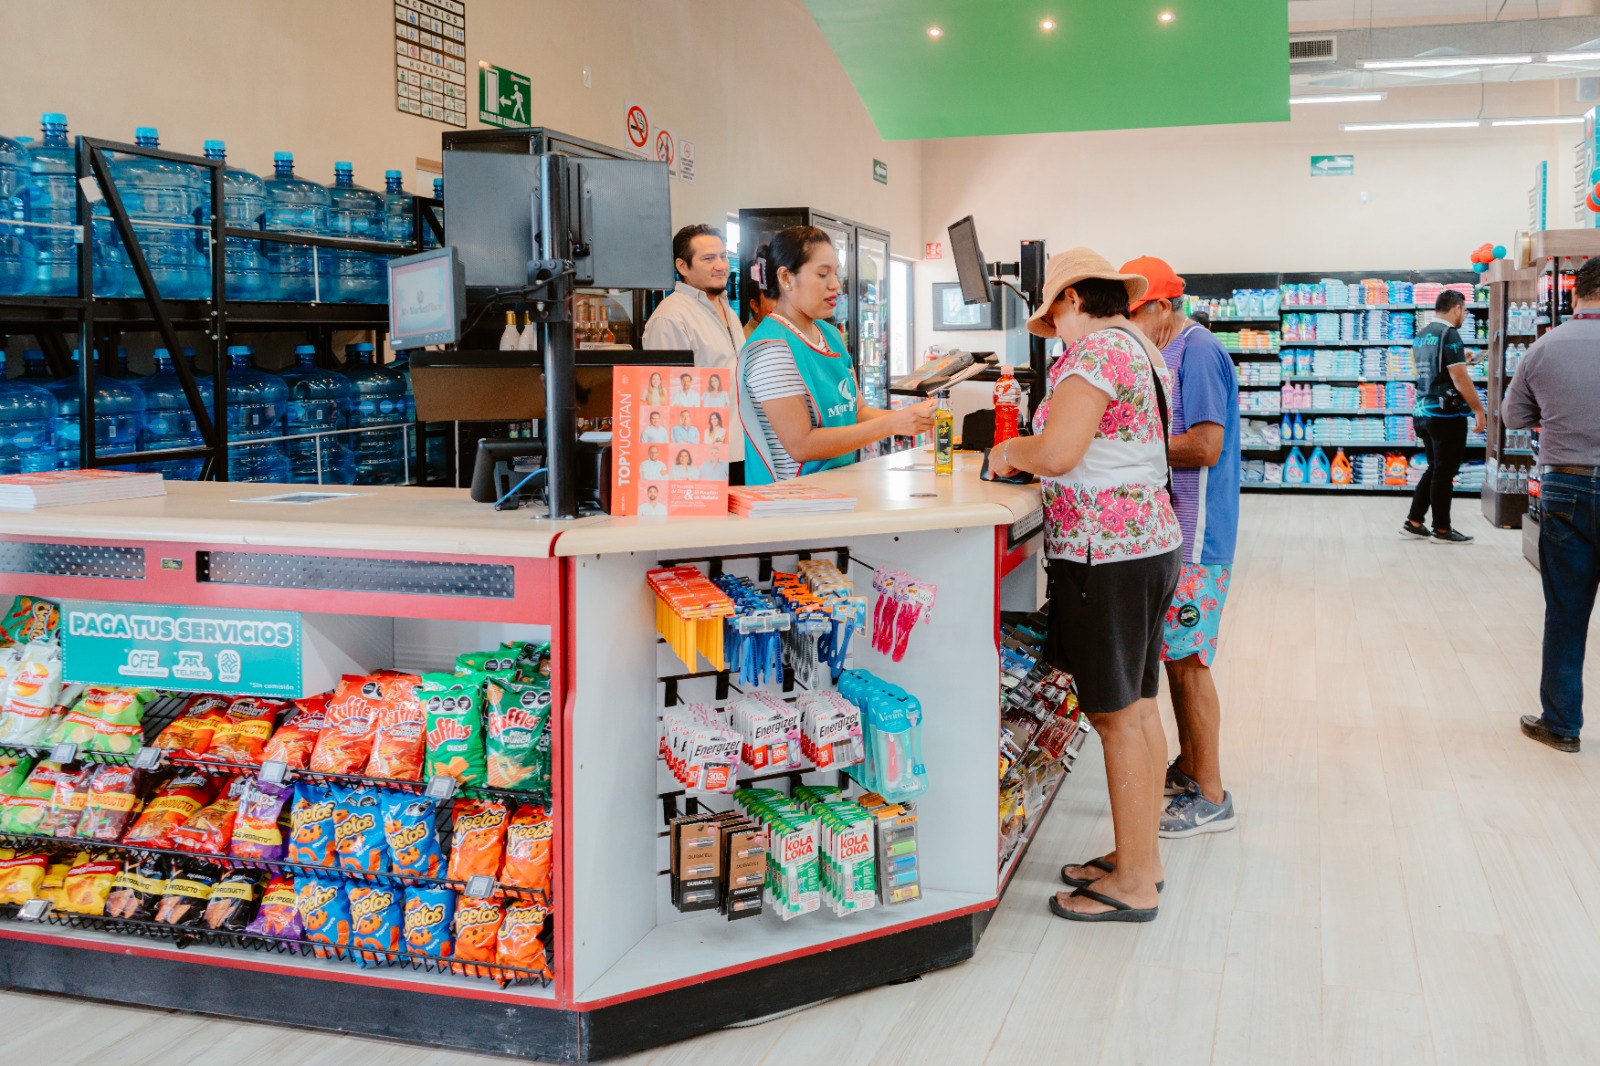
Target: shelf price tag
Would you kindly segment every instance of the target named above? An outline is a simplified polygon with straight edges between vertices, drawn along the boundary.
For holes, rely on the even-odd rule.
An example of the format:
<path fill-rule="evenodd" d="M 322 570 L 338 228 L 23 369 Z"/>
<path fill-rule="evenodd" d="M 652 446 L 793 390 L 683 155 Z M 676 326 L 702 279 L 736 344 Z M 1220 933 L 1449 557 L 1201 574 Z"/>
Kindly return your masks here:
<path fill-rule="evenodd" d="M 43 920 L 49 912 L 52 905 L 50 901 L 45 899 L 32 899 L 22 904 L 18 916 L 22 920 L 37 922 Z"/>
<path fill-rule="evenodd" d="M 70 742 L 63 742 L 53 746 L 48 760 L 60 764 L 68 764 L 76 761 L 78 745 Z"/>
<path fill-rule="evenodd" d="M 457 788 L 457 780 L 449 776 L 436 776 L 429 781 L 425 794 L 429 799 L 448 800 L 455 795 Z"/>
<path fill-rule="evenodd" d="M 494 878 L 488 875 L 474 875 L 467 880 L 464 895 L 470 898 L 486 898 L 492 896 L 496 886 Z"/>
<path fill-rule="evenodd" d="M 283 784 L 287 771 L 286 761 L 278 760 L 268 760 L 263 763 L 259 775 L 259 779 L 264 782 L 276 785 Z"/>
<path fill-rule="evenodd" d="M 133 763 L 134 769 L 147 770 L 154 770 L 160 768 L 164 750 L 155 746 L 142 746 Z"/>

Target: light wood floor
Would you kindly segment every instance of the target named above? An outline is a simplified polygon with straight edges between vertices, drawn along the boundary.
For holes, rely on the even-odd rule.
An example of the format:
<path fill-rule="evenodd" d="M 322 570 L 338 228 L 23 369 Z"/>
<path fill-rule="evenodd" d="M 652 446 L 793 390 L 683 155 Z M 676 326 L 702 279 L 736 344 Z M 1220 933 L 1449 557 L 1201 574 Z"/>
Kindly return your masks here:
<path fill-rule="evenodd" d="M 1560 755 L 1520 737 L 1516 717 L 1536 709 L 1541 603 L 1537 574 L 1520 559 L 1518 534 L 1490 530 L 1472 500 L 1459 501 L 1458 525 L 1479 540 L 1463 549 L 1400 539 L 1402 500 L 1249 496 L 1217 673 L 1225 707 L 1225 771 L 1241 815 L 1238 831 L 1165 844 L 1168 883 L 1159 920 L 1147 926 L 1077 926 L 1050 917 L 1044 906 L 1060 864 L 1107 848 L 1111 831 L 1097 750 L 1087 751 L 972 961 L 911 983 L 857 995 L 755 1027 L 724 1031 L 626 1061 L 656 1064 L 786 1064 L 1239 1063 L 1582 1063 L 1600 1060 L 1600 754 Z M 11 993 L 0 995 L 0 1060 L 135 1064 L 184 1061 L 462 1066 L 490 1060 L 343 1038 Z"/>

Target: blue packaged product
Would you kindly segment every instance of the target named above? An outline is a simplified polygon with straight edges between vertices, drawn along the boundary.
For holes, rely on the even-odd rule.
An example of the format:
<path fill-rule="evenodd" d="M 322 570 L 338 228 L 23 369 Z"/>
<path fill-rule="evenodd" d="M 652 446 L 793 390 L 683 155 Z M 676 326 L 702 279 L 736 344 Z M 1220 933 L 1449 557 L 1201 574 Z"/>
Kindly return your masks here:
<path fill-rule="evenodd" d="M 328 786 L 308 781 L 296 782 L 294 803 L 291 809 L 291 834 L 288 850 L 288 861 L 293 864 L 331 867 L 334 863 L 334 799 Z"/>
<path fill-rule="evenodd" d="M 336 864 L 342 869 L 357 872 L 381 872 L 386 866 L 387 846 L 384 839 L 383 816 L 377 790 L 366 786 L 348 786 L 332 785 L 333 809 L 332 821 Z"/>
<path fill-rule="evenodd" d="M 359 965 L 389 965 L 396 961 L 393 954 L 402 950 L 402 939 L 404 906 L 403 889 L 392 885 L 349 885 L 346 891 L 349 904 L 351 929 L 350 946 L 362 950 L 355 956 Z"/>
<path fill-rule="evenodd" d="M 351 917 L 349 900 L 342 885 L 332 881 L 311 877 L 296 878 L 296 904 L 304 929 L 305 940 L 342 948 L 349 946 L 351 935 Z M 318 948 L 315 953 L 322 958 L 334 953 Z"/>
<path fill-rule="evenodd" d="M 380 799 L 384 839 L 392 871 L 397 874 L 430 877 L 441 877 L 444 866 L 444 858 L 436 833 L 437 803 L 430 798 L 399 792 L 385 792 Z"/>
<path fill-rule="evenodd" d="M 405 888 L 403 910 L 403 950 L 413 954 L 447 958 L 452 952 L 452 930 L 456 900 L 456 893 L 451 888 L 414 886 Z"/>

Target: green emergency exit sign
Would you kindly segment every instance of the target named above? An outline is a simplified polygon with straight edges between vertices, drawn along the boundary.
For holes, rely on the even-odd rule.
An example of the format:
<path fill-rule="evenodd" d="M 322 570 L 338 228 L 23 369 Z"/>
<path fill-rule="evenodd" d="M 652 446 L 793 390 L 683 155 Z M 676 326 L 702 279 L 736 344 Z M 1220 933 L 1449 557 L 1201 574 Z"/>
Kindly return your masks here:
<path fill-rule="evenodd" d="M 1353 154 L 1338 155 L 1311 156 L 1311 176 L 1315 177 L 1338 176 L 1353 176 L 1355 168 L 1355 159 Z"/>
<path fill-rule="evenodd" d="M 503 128 L 518 128 L 530 126 L 529 116 L 531 103 L 531 80 L 525 75 L 480 62 L 480 104 L 479 119 L 482 123 Z"/>

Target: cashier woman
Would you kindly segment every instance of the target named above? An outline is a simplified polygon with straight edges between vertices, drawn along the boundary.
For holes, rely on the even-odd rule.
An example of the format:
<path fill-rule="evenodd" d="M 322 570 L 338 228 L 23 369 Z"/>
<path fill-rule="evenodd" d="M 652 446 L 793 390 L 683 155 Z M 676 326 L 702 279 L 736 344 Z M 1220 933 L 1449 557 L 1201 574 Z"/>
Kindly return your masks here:
<path fill-rule="evenodd" d="M 816 227 L 792 227 L 779 232 L 752 266 L 752 275 L 777 306 L 751 334 L 739 355 L 737 391 L 746 444 L 745 480 L 748 485 L 761 485 L 855 463 L 857 450 L 891 436 L 915 436 L 932 428 L 934 408 L 933 400 L 887 412 L 861 404 L 855 374 L 842 337 L 830 321 L 841 292 L 837 250 L 826 233 Z"/>

